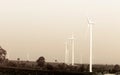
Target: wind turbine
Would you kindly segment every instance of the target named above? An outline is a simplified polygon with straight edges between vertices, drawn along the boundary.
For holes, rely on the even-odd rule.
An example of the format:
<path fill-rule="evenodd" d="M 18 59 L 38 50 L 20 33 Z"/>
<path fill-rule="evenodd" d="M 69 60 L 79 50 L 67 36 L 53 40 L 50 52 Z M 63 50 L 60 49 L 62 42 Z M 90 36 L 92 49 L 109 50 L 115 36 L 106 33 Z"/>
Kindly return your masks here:
<path fill-rule="evenodd" d="M 74 48 L 75 44 L 74 46 L 75 42 L 74 34 L 72 32 L 71 38 L 69 38 L 71 41 L 72 55 L 72 65 L 74 65 L 74 56 L 75 46 Z"/>
<path fill-rule="evenodd" d="M 89 29 L 90 35 L 90 62 L 89 71 L 92 72 L 92 55 L 93 43 L 93 36 L 92 27 L 94 24 L 94 23 L 91 18 L 88 17 L 88 19 L 87 17 Z"/>

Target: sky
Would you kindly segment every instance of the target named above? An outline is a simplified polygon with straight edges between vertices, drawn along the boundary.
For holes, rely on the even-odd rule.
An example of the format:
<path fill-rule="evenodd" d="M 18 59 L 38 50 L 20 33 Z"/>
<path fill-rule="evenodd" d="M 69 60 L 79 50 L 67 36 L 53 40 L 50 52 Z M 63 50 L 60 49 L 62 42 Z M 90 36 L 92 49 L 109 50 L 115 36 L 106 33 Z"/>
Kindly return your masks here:
<path fill-rule="evenodd" d="M 15 59 L 19 58 L 22 60 L 27 60 L 27 54 L 29 54 L 29 56 L 30 60 L 35 61 L 41 56 L 44 56 L 48 62 L 54 62 L 54 60 L 58 60 L 58 62 L 64 62 L 65 48 L 65 41 L 67 41 L 68 37 L 69 39 L 72 32 L 73 32 L 75 36 L 75 62 L 78 63 L 89 63 L 89 30 L 88 26 L 87 17 L 92 17 L 95 23 L 93 26 L 93 63 L 96 64 L 120 64 L 119 55 L 120 57 L 120 39 L 120 34 L 119 36 L 120 30 L 120 0 L 0 0 L 0 45 L 7 51 L 10 60 L 17 60 Z"/>

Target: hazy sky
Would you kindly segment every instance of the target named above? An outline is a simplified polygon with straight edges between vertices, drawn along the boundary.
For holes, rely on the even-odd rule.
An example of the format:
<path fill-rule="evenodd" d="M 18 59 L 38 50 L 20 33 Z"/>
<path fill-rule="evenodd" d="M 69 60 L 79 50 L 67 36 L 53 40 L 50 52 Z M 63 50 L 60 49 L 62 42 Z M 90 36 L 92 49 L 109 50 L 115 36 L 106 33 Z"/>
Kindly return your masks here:
<path fill-rule="evenodd" d="M 81 56 L 82 58 L 82 62 L 84 63 L 88 63 L 89 61 L 89 30 L 87 24 L 87 16 L 94 18 L 95 24 L 93 27 L 93 58 L 93 63 L 106 64 L 120 64 L 120 11 L 120 0 L 0 0 L 0 45 L 5 49 L 6 49 L 9 54 L 10 59 L 17 59 L 18 57 L 22 60 L 26 60 L 27 58 L 27 54 L 28 52 L 30 56 L 30 60 L 36 60 L 40 56 L 44 56 L 46 59 L 46 61 L 53 61 L 56 59 L 61 62 L 65 61 L 64 60 L 65 45 L 65 41 L 69 38 L 71 33 L 74 32 L 76 40 L 75 41 L 75 62 L 80 63 L 81 61 Z"/>

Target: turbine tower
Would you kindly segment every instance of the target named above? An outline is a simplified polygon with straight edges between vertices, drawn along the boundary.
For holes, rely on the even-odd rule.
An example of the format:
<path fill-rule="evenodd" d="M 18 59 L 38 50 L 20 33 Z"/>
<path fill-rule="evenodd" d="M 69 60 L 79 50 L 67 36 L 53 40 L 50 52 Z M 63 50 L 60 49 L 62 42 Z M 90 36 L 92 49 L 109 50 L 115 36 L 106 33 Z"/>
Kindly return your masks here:
<path fill-rule="evenodd" d="M 75 47 L 74 49 L 75 44 L 74 46 L 75 42 L 74 44 L 75 40 L 73 32 L 70 39 L 71 41 L 72 54 L 72 65 L 74 65 L 74 55 Z"/>
<path fill-rule="evenodd" d="M 90 62 L 89 71 L 92 72 L 92 53 L 93 45 L 92 47 L 93 43 L 93 36 L 92 27 L 94 23 L 91 18 L 88 17 L 88 23 L 90 35 Z"/>

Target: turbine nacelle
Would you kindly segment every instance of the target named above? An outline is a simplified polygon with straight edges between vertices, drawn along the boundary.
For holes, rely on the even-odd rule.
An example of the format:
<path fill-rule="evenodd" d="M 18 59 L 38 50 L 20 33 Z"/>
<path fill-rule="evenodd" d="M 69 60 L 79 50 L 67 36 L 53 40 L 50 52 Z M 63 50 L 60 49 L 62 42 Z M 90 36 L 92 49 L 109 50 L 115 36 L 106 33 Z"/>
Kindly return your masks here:
<path fill-rule="evenodd" d="M 88 25 L 88 26 L 96 24 L 95 23 L 95 21 L 94 23 L 93 18 L 87 17 Z"/>

